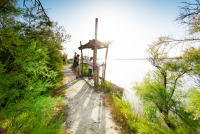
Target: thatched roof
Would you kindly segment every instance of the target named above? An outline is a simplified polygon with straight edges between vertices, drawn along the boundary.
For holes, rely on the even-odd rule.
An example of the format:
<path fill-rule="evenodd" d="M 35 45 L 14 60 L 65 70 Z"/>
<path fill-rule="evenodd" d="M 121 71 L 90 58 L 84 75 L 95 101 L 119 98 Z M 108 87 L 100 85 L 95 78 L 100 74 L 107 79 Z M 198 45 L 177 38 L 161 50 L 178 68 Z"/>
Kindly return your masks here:
<path fill-rule="evenodd" d="M 89 42 L 84 45 L 81 46 L 77 48 L 80 50 L 83 49 L 90 49 L 94 50 L 95 46 L 95 39 L 91 40 L 89 40 Z M 112 43 L 112 41 L 105 42 L 99 41 L 97 39 L 97 49 L 107 48 L 108 45 Z"/>

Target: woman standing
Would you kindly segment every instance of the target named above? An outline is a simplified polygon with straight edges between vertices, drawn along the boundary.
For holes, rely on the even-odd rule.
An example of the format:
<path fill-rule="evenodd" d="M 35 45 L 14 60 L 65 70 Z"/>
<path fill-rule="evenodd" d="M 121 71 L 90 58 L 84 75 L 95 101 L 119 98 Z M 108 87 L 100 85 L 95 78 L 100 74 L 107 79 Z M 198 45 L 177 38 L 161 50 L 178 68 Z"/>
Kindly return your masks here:
<path fill-rule="evenodd" d="M 79 55 L 80 57 L 79 53 L 75 58 L 76 66 L 77 64 L 76 69 L 76 78 L 78 78 L 81 77 L 81 72 L 79 64 Z M 78 71 L 79 73 L 79 77 L 78 76 Z"/>
<path fill-rule="evenodd" d="M 74 64 L 76 56 L 77 53 L 75 51 L 75 54 L 73 58 L 74 58 L 73 65 L 73 67 L 77 67 L 75 66 L 74 65 Z"/>

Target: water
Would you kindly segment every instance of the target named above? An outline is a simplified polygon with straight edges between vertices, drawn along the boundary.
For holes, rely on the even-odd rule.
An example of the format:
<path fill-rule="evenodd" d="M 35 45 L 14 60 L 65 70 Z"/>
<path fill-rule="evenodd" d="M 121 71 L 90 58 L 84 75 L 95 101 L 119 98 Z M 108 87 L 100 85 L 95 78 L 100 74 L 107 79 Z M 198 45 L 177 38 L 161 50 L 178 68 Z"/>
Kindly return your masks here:
<path fill-rule="evenodd" d="M 141 113 L 141 112 L 143 108 L 139 99 L 135 94 L 135 91 L 131 88 L 133 88 L 135 82 L 140 82 L 144 79 L 143 78 L 148 71 L 153 69 L 154 67 L 146 60 L 107 60 L 106 77 L 105 79 L 125 89 L 123 95 L 123 100 L 127 101 L 128 100 L 134 108 L 136 113 Z M 98 62 L 104 62 L 100 60 L 99 60 Z"/>
<path fill-rule="evenodd" d="M 150 70 L 154 70 L 156 68 L 149 63 L 148 60 L 107 60 L 106 76 L 106 80 L 111 82 L 125 89 L 124 91 L 123 98 L 126 102 L 128 100 L 131 104 L 133 108 L 134 106 L 135 111 L 141 113 L 143 107 L 140 102 L 138 97 L 135 95 L 135 91 L 132 89 L 134 85 L 134 82 L 141 82 L 143 79 L 146 73 Z M 189 88 L 194 86 L 195 84 L 191 78 L 187 76 L 186 75 L 184 79 L 187 81 L 183 84 L 184 89 L 189 89 Z M 99 60 L 98 62 L 104 62 L 100 60 Z"/>
<path fill-rule="evenodd" d="M 146 60 L 109 60 L 107 61 L 106 76 L 106 80 L 110 81 L 115 84 L 116 84 L 121 87 L 125 88 L 126 90 L 131 91 L 131 89 L 133 86 L 134 82 L 138 81 L 140 82 L 148 71 L 148 70 L 153 69 L 153 66 Z"/>

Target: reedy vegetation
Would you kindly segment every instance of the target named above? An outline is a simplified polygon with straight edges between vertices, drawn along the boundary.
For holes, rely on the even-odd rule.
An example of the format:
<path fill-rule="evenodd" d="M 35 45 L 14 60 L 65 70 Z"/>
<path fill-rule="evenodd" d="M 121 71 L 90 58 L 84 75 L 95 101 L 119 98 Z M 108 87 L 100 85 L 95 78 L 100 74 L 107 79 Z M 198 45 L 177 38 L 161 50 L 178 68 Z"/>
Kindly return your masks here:
<path fill-rule="evenodd" d="M 5 133 L 56 133 L 62 130 L 60 125 L 61 119 L 57 119 L 53 117 L 57 111 L 54 109 L 58 103 L 64 102 L 61 97 L 55 98 L 48 97 L 58 82 L 62 81 L 63 74 L 60 72 L 63 64 L 61 52 L 62 48 L 61 44 L 70 38 L 70 35 L 66 34 L 64 29 L 58 26 L 57 23 L 49 21 L 41 12 L 32 7 L 28 9 L 24 9 L 17 6 L 17 0 L 1 0 L 0 3 L 0 72 L 0 128 Z"/>

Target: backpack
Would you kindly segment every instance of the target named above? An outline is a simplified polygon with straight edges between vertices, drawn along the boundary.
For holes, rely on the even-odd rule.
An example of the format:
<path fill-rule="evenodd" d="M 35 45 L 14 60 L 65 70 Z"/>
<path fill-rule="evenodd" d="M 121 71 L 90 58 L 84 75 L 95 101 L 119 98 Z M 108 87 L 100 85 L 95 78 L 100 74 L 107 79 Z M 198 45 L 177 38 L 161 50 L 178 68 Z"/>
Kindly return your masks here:
<path fill-rule="evenodd" d="M 78 61 L 77 63 L 74 59 L 73 67 L 77 67 L 78 65 Z"/>

